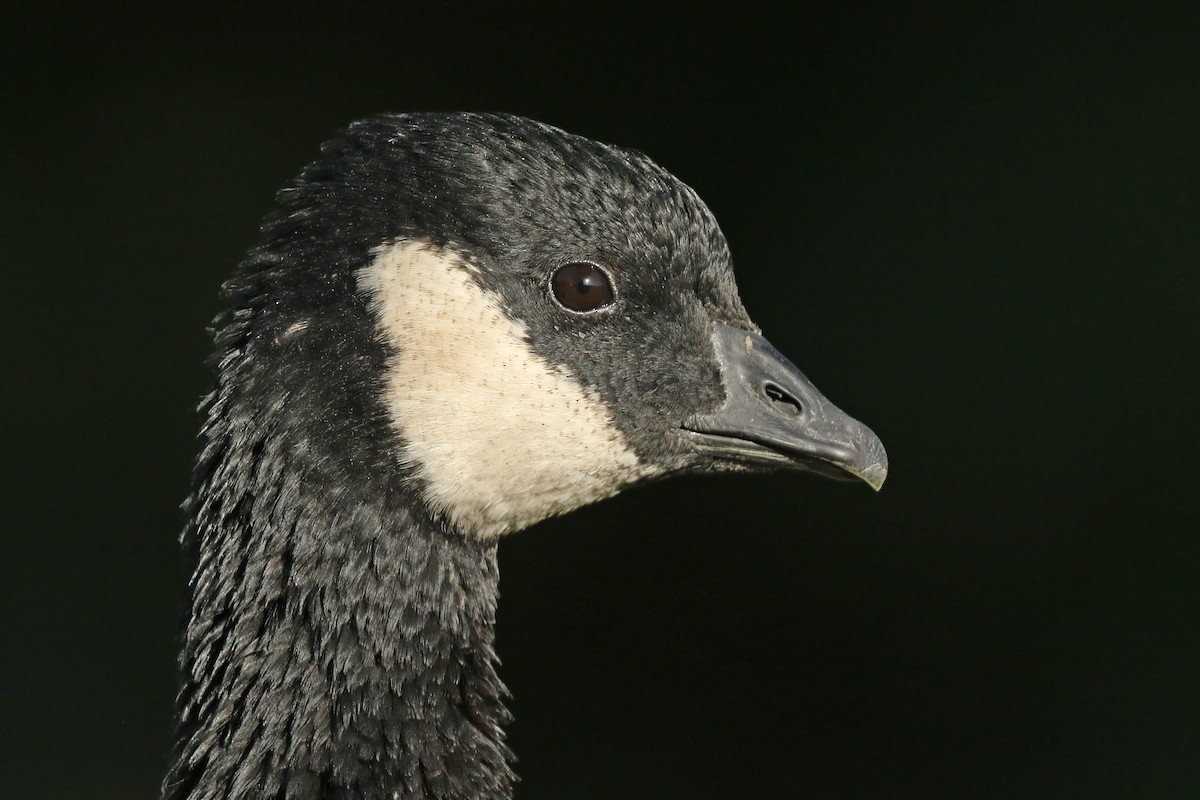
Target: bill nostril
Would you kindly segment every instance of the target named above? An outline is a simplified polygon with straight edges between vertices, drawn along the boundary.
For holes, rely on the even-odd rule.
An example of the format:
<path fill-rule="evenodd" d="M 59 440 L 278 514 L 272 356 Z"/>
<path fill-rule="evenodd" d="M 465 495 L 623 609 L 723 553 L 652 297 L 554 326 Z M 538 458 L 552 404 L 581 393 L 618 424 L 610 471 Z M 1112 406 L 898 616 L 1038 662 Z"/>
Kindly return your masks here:
<path fill-rule="evenodd" d="M 803 407 L 799 400 L 774 383 L 766 382 L 762 388 L 764 394 L 771 403 L 773 408 L 780 413 L 791 416 L 800 416 L 803 412 Z"/>

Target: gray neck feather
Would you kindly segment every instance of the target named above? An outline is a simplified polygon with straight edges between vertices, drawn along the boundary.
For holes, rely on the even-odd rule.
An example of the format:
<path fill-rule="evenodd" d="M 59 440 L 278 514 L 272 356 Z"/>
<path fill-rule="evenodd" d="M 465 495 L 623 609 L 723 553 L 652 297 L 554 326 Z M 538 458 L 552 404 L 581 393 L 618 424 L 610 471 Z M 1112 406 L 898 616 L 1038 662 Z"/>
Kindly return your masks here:
<path fill-rule="evenodd" d="M 498 579 L 495 544 L 475 541 L 422 514 L 404 480 L 350 474 L 338 458 L 323 457 L 301 427 L 287 424 L 287 397 L 266 394 L 251 402 L 222 381 L 206 401 L 207 419 L 183 543 L 195 563 L 181 665 L 183 686 L 178 703 L 179 724 L 174 762 L 164 785 L 164 800 L 474 798 L 509 799 L 514 778 L 500 727 L 507 718 L 492 644 Z"/>

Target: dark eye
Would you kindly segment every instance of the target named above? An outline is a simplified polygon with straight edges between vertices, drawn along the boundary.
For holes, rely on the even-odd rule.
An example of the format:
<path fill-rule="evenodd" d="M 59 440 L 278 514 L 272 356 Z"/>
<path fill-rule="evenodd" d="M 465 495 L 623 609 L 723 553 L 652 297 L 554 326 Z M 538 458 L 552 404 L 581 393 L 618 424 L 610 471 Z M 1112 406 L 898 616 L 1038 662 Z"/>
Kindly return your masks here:
<path fill-rule="evenodd" d="M 552 274 L 550 285 L 554 296 L 559 303 L 568 310 L 583 313 L 595 311 L 612 304 L 614 300 L 614 292 L 608 276 L 596 265 L 584 262 L 567 263 Z"/>

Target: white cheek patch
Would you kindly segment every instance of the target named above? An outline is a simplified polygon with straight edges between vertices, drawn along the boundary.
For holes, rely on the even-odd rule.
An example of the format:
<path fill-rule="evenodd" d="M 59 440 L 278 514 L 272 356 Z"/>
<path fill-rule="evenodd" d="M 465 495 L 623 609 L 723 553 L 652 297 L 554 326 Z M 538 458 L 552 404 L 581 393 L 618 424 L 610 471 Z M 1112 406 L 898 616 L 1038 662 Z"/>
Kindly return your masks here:
<path fill-rule="evenodd" d="M 531 350 L 523 323 L 506 315 L 498 295 L 479 287 L 462 258 L 419 241 L 403 241 L 377 249 L 375 260 L 359 272 L 359 286 L 369 294 L 383 336 L 393 349 L 385 378 L 384 402 L 404 443 L 403 459 L 423 480 L 428 504 L 464 531 L 481 538 L 495 537 L 614 494 L 627 484 L 657 471 L 639 462 L 616 427 L 606 406 L 563 367 L 552 365 Z"/>

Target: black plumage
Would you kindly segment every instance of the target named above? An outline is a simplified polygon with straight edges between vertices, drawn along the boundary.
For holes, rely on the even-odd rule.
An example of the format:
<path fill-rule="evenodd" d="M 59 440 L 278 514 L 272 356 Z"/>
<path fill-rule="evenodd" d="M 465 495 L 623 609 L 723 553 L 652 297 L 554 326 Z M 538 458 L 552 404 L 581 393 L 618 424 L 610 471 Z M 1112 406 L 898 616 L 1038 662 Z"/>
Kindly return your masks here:
<path fill-rule="evenodd" d="M 515 780 L 501 727 L 507 719 L 493 645 L 497 585 L 496 536 L 430 503 L 430 478 L 412 458 L 411 433 L 389 410 L 385 378 L 403 354 L 381 333 L 380 311 L 362 285 L 362 271 L 389 244 L 413 242 L 455 264 L 525 332 L 519 342 L 553 379 L 569 380 L 607 416 L 636 467 L 601 494 L 562 501 L 569 508 L 625 485 L 690 470 L 796 466 L 857 475 L 877 486 L 886 467 L 876 439 L 825 402 L 760 336 L 738 300 L 727 245 L 712 216 L 691 190 L 641 155 L 507 115 L 430 114 L 380 117 L 353 125 L 278 196 L 279 209 L 263 225 L 262 238 L 224 288 L 228 308 L 214 324 L 216 385 L 201 405 L 204 422 L 183 544 L 194 566 L 182 657 L 175 760 L 163 787 L 166 800 L 266 798 L 509 798 Z M 547 300 L 546 277 L 559 265 L 583 260 L 604 265 L 618 289 L 611 314 L 574 314 Z M 730 382 L 742 339 L 767 372 L 742 406 Z M 504 409 L 474 408 L 469 379 L 452 401 L 462 413 L 493 414 Z M 528 524 L 515 516 L 505 531 Z"/>

